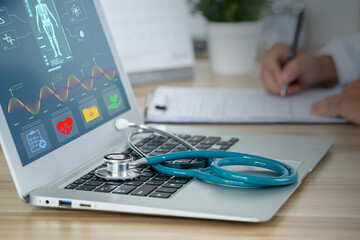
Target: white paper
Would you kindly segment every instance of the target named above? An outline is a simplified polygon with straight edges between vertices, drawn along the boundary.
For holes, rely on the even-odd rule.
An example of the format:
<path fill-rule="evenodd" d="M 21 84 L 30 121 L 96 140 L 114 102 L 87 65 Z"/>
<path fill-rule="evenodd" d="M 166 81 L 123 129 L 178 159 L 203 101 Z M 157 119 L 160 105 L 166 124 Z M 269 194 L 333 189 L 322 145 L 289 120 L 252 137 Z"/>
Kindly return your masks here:
<path fill-rule="evenodd" d="M 185 0 L 102 0 L 101 2 L 111 33 L 125 69 L 129 73 L 135 73 L 193 66 L 194 60 L 190 31 L 189 18 Z"/>
<path fill-rule="evenodd" d="M 146 117 L 147 121 L 160 122 L 176 122 L 189 123 L 193 122 L 210 123 L 223 123 L 252 122 L 258 123 L 265 122 L 277 122 L 281 123 L 292 122 L 321 123 L 326 123 L 347 122 L 342 118 L 329 118 L 312 115 L 310 111 L 311 104 L 328 96 L 336 94 L 340 92 L 342 88 L 312 90 L 293 96 L 283 98 L 279 96 L 270 95 L 262 89 L 242 89 L 177 87 L 159 87 L 153 93 L 152 97 L 148 99 L 147 110 Z M 165 101 L 166 110 L 161 110 L 156 108 L 157 104 L 163 106 Z"/>

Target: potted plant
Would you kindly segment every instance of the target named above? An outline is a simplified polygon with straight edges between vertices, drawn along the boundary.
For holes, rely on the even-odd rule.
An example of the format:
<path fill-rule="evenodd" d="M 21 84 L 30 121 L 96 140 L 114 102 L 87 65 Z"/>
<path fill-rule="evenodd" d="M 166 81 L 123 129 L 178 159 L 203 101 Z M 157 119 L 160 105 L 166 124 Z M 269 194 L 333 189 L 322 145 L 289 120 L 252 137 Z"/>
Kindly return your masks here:
<path fill-rule="evenodd" d="M 262 23 L 260 20 L 263 15 L 266 4 L 266 0 L 197 0 L 193 2 L 193 7 L 195 11 L 201 11 L 204 16 L 208 21 L 208 46 L 212 68 L 216 74 L 241 74 L 249 72 L 253 70 L 255 65 L 258 48 L 261 36 Z"/>

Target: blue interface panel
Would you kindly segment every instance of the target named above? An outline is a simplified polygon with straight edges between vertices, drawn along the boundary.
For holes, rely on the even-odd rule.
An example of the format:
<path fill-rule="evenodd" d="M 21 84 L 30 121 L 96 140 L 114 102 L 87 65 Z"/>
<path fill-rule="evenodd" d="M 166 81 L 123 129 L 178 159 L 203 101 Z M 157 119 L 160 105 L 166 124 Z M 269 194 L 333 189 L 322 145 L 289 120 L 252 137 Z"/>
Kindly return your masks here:
<path fill-rule="evenodd" d="M 0 97 L 1 105 L 23 166 L 28 164 L 66 144 L 97 127 L 110 119 L 130 110 L 130 106 L 97 13 L 93 1 L 84 0 L 3 0 L 0 3 Z"/>

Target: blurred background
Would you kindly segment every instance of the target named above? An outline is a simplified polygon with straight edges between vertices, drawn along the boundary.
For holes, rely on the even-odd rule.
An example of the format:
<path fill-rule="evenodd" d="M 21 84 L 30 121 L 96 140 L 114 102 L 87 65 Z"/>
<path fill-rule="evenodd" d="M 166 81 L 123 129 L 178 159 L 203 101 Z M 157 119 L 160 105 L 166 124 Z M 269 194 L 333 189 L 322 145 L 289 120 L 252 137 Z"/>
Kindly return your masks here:
<path fill-rule="evenodd" d="M 265 50 L 271 48 L 276 42 L 292 43 L 296 25 L 297 17 L 301 11 L 305 11 L 304 19 L 298 47 L 314 53 L 332 39 L 350 35 L 360 31 L 360 0 L 254 0 L 108 0 L 102 0 L 102 5 L 120 56 L 133 84 L 135 85 L 147 83 L 189 78 L 193 77 L 195 60 L 199 59 L 208 58 L 213 72 L 220 75 L 239 75 L 251 73 L 258 66 Z"/>
<path fill-rule="evenodd" d="M 278 23 L 280 29 L 284 25 L 291 25 L 295 22 L 288 22 L 289 19 L 285 16 L 291 12 L 291 7 L 298 3 L 303 4 L 306 10 L 306 24 L 307 28 L 304 46 L 307 49 L 311 51 L 315 51 L 324 45 L 329 39 L 349 35 L 360 31 L 360 0 L 348 0 L 344 1 L 336 0 L 304 0 L 300 1 L 294 0 L 277 0 L 275 1 L 268 1 L 269 11 L 264 17 L 264 22 L 269 22 L 275 18 L 279 19 Z M 188 1 L 188 6 L 190 18 L 191 34 L 194 41 L 199 50 L 206 47 L 207 35 L 206 31 L 207 25 L 207 21 L 201 12 L 192 13 L 191 5 Z M 276 32 L 280 30 L 269 24 L 265 30 Z M 264 46 L 267 39 L 263 39 Z"/>

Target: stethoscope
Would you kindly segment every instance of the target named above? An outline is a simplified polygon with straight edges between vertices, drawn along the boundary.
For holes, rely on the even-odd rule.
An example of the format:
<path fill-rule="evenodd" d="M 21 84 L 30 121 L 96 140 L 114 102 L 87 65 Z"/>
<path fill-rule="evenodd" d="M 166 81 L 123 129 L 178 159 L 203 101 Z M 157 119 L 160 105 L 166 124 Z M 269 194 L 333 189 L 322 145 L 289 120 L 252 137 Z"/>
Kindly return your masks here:
<path fill-rule="evenodd" d="M 99 168 L 95 171 L 95 175 L 106 180 L 119 181 L 131 180 L 140 176 L 141 172 L 133 167 L 145 164 L 164 174 L 180 177 L 191 178 L 196 178 L 208 182 L 220 185 L 235 187 L 269 187 L 289 185 L 297 182 L 298 174 L 296 169 L 284 163 L 268 158 L 243 153 L 205 150 L 200 151 L 176 135 L 146 125 L 131 123 L 124 119 L 118 119 L 115 125 L 118 130 L 125 129 L 129 127 L 134 127 L 139 129 L 133 132 L 128 135 L 128 146 L 142 158 L 135 160 L 128 154 L 114 153 L 104 156 L 106 167 Z M 174 140 L 189 148 L 192 151 L 176 152 L 150 157 L 143 152 L 133 143 L 132 138 L 136 135 L 151 132 L 164 136 Z M 259 167 L 278 173 L 278 177 L 268 177 L 235 172 L 223 168 L 224 166 L 239 165 Z M 189 169 L 184 169 L 178 168 L 174 165 L 164 164 L 165 162 L 180 159 L 188 159 L 191 158 L 199 158 L 203 159 L 204 163 L 201 168 Z"/>

